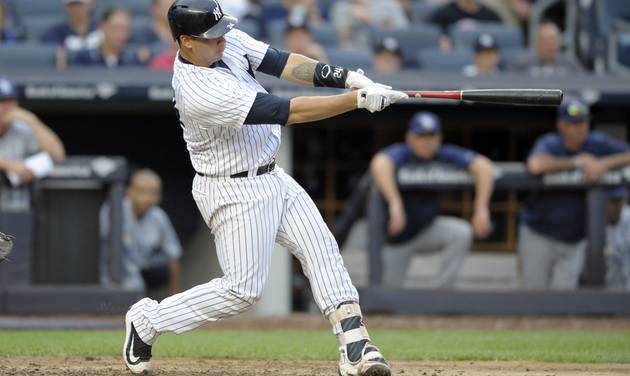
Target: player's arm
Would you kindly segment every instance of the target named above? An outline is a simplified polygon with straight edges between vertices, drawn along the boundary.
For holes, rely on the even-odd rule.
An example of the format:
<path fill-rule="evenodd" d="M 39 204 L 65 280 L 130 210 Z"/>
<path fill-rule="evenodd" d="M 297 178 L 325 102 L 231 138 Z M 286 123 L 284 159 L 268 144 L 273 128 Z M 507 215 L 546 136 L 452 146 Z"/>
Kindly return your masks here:
<path fill-rule="evenodd" d="M 11 116 L 13 120 L 18 119 L 30 125 L 34 135 L 41 149 L 49 154 L 54 161 L 60 161 L 64 159 L 66 154 L 65 148 L 58 136 L 33 113 L 20 107 L 16 107 L 10 111 L 12 111 Z"/>
<path fill-rule="evenodd" d="M 579 161 L 578 157 L 558 157 L 547 154 L 536 154 L 530 156 L 527 161 L 527 169 L 532 174 L 537 175 L 568 170 L 578 167 Z"/>
<path fill-rule="evenodd" d="M 288 81 L 306 86 L 315 87 L 352 88 L 360 89 L 369 86 L 375 83 L 360 72 L 351 71 L 345 68 L 320 62 L 300 54 L 292 53 L 281 51 L 271 46 L 269 46 L 257 70 L 267 74 L 275 76 Z"/>
<path fill-rule="evenodd" d="M 469 166 L 469 173 L 474 177 L 475 183 L 475 189 L 474 208 L 472 220 L 473 228 L 476 236 L 480 238 L 484 238 L 488 236 L 492 230 L 490 222 L 490 216 L 489 207 L 494 185 L 494 169 L 493 164 L 487 157 L 478 154 Z"/>
<path fill-rule="evenodd" d="M 377 187 L 383 196 L 388 205 L 389 218 L 388 231 L 390 235 L 395 235 L 401 232 L 406 227 L 406 215 L 404 209 L 403 201 L 396 180 L 396 168 L 394 160 L 384 153 L 377 153 L 370 163 L 370 171 Z"/>
<path fill-rule="evenodd" d="M 627 152 L 616 154 L 600 158 L 600 161 L 605 169 L 607 171 L 611 170 L 628 165 L 630 165 L 630 151 Z"/>

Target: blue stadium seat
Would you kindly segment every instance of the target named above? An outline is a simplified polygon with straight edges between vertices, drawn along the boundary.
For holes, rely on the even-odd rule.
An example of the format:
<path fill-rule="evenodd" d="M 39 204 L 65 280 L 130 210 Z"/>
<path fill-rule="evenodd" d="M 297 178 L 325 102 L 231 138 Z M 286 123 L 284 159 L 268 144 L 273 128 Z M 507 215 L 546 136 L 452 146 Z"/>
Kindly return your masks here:
<path fill-rule="evenodd" d="M 64 4 L 62 0 L 19 0 L 14 2 L 16 8 L 19 14 L 22 18 L 34 16 L 42 16 L 46 15 L 53 16 L 65 16 Z"/>
<path fill-rule="evenodd" d="M 523 46 L 523 37 L 520 29 L 499 23 L 480 23 L 478 26 L 472 29 L 468 28 L 461 28 L 456 25 L 450 28 L 449 33 L 453 39 L 455 46 L 459 48 L 472 48 L 478 36 L 483 33 L 488 33 L 493 35 L 501 49 L 519 47 Z"/>
<path fill-rule="evenodd" d="M 597 0 L 594 5 L 595 7 L 597 27 L 601 36 L 606 36 L 615 23 L 615 19 L 623 19 L 630 22 L 630 7 L 627 0 Z"/>
<path fill-rule="evenodd" d="M 65 15 L 50 14 L 52 15 L 34 15 L 26 17 L 22 21 L 27 33 L 26 36 L 28 42 L 39 42 L 41 37 L 53 26 L 66 20 Z"/>
<path fill-rule="evenodd" d="M 255 20 L 251 19 L 239 19 L 239 21 L 236 26 L 236 28 L 245 32 L 255 39 L 260 39 L 260 27 L 259 23 Z"/>
<path fill-rule="evenodd" d="M 417 51 L 422 48 L 433 47 L 438 47 L 438 42 L 440 34 L 440 30 L 437 26 L 426 24 L 415 24 L 406 29 L 390 31 L 382 30 L 374 30 L 372 33 L 372 40 L 375 44 L 379 40 L 390 36 L 394 38 L 398 41 L 403 53 L 403 64 L 408 67 L 415 67 L 417 62 Z"/>
<path fill-rule="evenodd" d="M 327 49 L 326 53 L 331 64 L 342 66 L 346 68 L 354 70 L 360 68 L 367 70 L 371 69 L 373 66 L 371 52 L 360 50 Z"/>
<path fill-rule="evenodd" d="M 339 36 L 338 32 L 334 26 L 330 24 L 322 24 L 320 25 L 313 25 L 310 27 L 314 40 L 325 48 L 335 48 L 339 46 Z"/>
<path fill-rule="evenodd" d="M 106 9 L 113 7 L 122 7 L 126 9 L 135 17 L 151 17 L 151 0 L 98 0 L 94 2 L 96 10 L 96 14 L 99 18 Z"/>
<path fill-rule="evenodd" d="M 413 1 L 411 11 L 411 18 L 413 23 L 420 23 L 427 22 L 433 13 L 439 7 L 434 4 L 421 1 Z"/>
<path fill-rule="evenodd" d="M 618 33 L 618 42 L 617 46 L 618 52 L 618 57 L 619 63 L 629 68 L 630 68 L 630 32 Z"/>
<path fill-rule="evenodd" d="M 457 49 L 445 53 L 438 48 L 424 48 L 417 53 L 418 64 L 421 69 L 432 71 L 440 71 L 461 72 L 464 66 L 468 65 L 473 63 L 473 54 L 471 50 L 465 49 Z"/>
<path fill-rule="evenodd" d="M 331 24 L 323 24 L 321 25 L 311 25 L 310 28 L 314 41 L 316 42 L 325 48 L 336 48 L 339 44 L 339 39 L 337 30 Z M 284 46 L 284 37 L 286 29 L 286 20 L 282 19 L 277 19 L 267 23 L 267 30 L 269 38 L 269 42 L 276 47 L 280 47 Z"/>
<path fill-rule="evenodd" d="M 26 43 L 24 44 L 0 45 L 0 66 L 5 67 L 43 68 L 55 66 L 55 56 L 56 46 L 30 43 Z"/>

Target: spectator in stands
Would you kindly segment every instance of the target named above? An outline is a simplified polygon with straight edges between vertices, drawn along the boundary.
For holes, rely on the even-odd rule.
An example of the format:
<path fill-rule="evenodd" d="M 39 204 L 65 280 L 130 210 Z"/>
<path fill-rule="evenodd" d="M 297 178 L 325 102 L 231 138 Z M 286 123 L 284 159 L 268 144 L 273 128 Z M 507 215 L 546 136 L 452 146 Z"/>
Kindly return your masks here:
<path fill-rule="evenodd" d="M 408 25 L 408 21 L 403 10 L 398 2 L 393 0 L 344 0 L 346 1 L 336 1 L 331 10 L 331 20 L 334 26 L 339 30 L 341 46 L 343 48 L 350 48 L 361 49 L 370 47 L 370 33 L 371 29 L 393 30 L 406 28 Z"/>
<path fill-rule="evenodd" d="M 168 10 L 173 1 L 171 0 L 152 0 L 151 11 L 152 18 L 150 26 L 144 29 L 139 30 L 131 36 L 135 44 L 152 45 L 155 49 L 160 51 L 165 49 L 169 45 L 173 38 L 172 38 L 167 16 Z"/>
<path fill-rule="evenodd" d="M 544 22 L 538 27 L 537 36 L 536 55 L 525 56 L 520 59 L 513 62 L 509 68 L 513 70 L 527 72 L 535 76 L 546 76 L 569 75 L 581 71 L 580 66 L 574 61 L 565 56 L 560 53 L 561 45 L 561 35 L 560 30 L 556 24 L 549 22 Z"/>
<path fill-rule="evenodd" d="M 480 34 L 475 43 L 474 64 L 464 67 L 462 73 L 466 76 L 470 77 L 494 74 L 500 71 L 501 57 L 498 44 L 497 44 L 495 39 L 491 34 L 484 33 Z"/>
<path fill-rule="evenodd" d="M 95 48 L 100 44 L 101 36 L 96 23 L 92 16 L 92 0 L 64 0 L 67 16 L 67 20 L 56 25 L 43 34 L 41 41 L 45 43 L 53 43 L 63 47 L 69 51 L 77 51 L 83 49 Z"/>
<path fill-rule="evenodd" d="M 520 28 L 523 32 L 523 36 L 527 39 L 529 21 L 533 6 L 534 0 L 486 0 L 485 3 L 495 11 L 503 21 L 505 23 L 512 26 Z"/>
<path fill-rule="evenodd" d="M 440 39 L 440 48 L 445 51 L 450 50 L 453 45 L 452 41 L 449 36 L 449 28 L 455 24 L 463 28 L 475 28 L 481 22 L 500 22 L 498 15 L 493 11 L 481 4 L 476 0 L 454 0 L 436 10 L 429 19 L 429 22 L 439 25 L 442 29 L 442 35 Z"/>
<path fill-rule="evenodd" d="M 521 214 L 521 222 L 518 248 L 521 259 L 523 284 L 525 288 L 537 288 L 571 289 L 577 287 L 578 279 L 584 265 L 586 244 L 585 235 L 586 212 L 584 192 L 570 191 L 535 191 L 530 194 Z M 587 184 L 597 182 L 607 171 L 630 164 L 630 146 L 625 143 L 596 132 L 589 132 L 590 112 L 586 104 L 576 99 L 567 99 L 558 107 L 556 124 L 558 132 L 545 134 L 537 140 L 527 160 L 528 171 L 535 175 L 576 169 L 580 169 Z"/>
<path fill-rule="evenodd" d="M 614 289 L 622 289 L 630 291 L 630 206 L 627 205 L 628 192 L 625 187 L 620 187 L 609 191 L 608 214 L 608 219 L 606 257 L 607 270 L 606 277 L 607 287 Z"/>
<path fill-rule="evenodd" d="M 171 40 L 168 45 L 168 47 L 151 58 L 149 63 L 149 67 L 151 70 L 164 71 L 172 71 L 175 59 L 179 50 L 179 46 L 175 41 Z"/>
<path fill-rule="evenodd" d="M 180 291 L 180 266 L 179 259 L 182 253 L 182 248 L 176 233 L 166 213 L 158 205 L 161 199 L 161 193 L 162 183 L 160 177 L 153 171 L 149 169 L 141 169 L 134 173 L 131 177 L 126 197 L 123 202 L 123 229 L 122 238 L 123 246 L 122 263 L 123 267 L 121 286 L 128 289 L 145 289 L 149 290 L 167 286 L 171 295 Z M 110 285 L 108 262 L 110 235 L 109 206 L 107 202 L 102 208 L 100 214 L 101 239 L 102 243 L 101 272 L 101 282 L 105 285 Z"/>
<path fill-rule="evenodd" d="M 322 22 L 322 17 L 319 5 L 318 0 L 283 0 L 282 2 L 287 11 L 289 15 L 293 14 L 300 15 L 310 24 L 318 24 Z"/>
<path fill-rule="evenodd" d="M 402 69 L 403 61 L 402 51 L 397 40 L 392 37 L 386 37 L 381 40 L 375 45 L 373 55 L 373 65 L 376 72 L 383 74 L 393 74 L 398 72 Z"/>
<path fill-rule="evenodd" d="M 0 44 L 5 44 L 14 43 L 20 40 L 19 39 L 17 34 L 9 25 L 8 18 L 8 13 L 4 1 L 0 0 Z"/>
<path fill-rule="evenodd" d="M 433 285 L 437 287 L 452 287 L 470 249 L 473 234 L 481 239 L 487 237 L 492 231 L 489 209 L 489 202 L 492 194 L 494 182 L 494 170 L 492 162 L 487 158 L 472 151 L 448 144 L 443 145 L 440 120 L 435 114 L 428 112 L 418 112 L 411 120 L 406 137 L 406 142 L 392 145 L 381 151 L 372 159 L 370 169 L 376 185 L 387 203 L 389 216 L 387 225 L 388 243 L 383 249 L 384 275 L 384 284 L 400 287 L 404 282 L 407 268 L 414 253 L 442 252 L 441 268 L 436 274 Z M 475 181 L 475 194 L 473 215 L 470 223 L 460 218 L 439 215 L 439 193 L 430 191 L 412 192 L 399 190 L 396 181 L 396 172 L 401 166 L 411 163 L 426 163 L 435 161 L 447 163 L 470 172 Z"/>
<path fill-rule="evenodd" d="M 324 48 L 314 41 L 307 21 L 304 17 L 304 15 L 294 13 L 290 13 L 287 23 L 285 34 L 285 45 L 288 51 L 302 54 L 313 59 L 324 62 L 328 61 Z"/>
<path fill-rule="evenodd" d="M 69 65 L 98 66 L 112 67 L 125 66 L 142 65 L 147 64 L 150 58 L 150 49 L 145 46 L 136 49 L 129 47 L 128 42 L 130 34 L 131 17 L 127 10 L 120 8 L 110 8 L 104 12 L 101 22 L 100 27 L 103 37 L 101 42 L 97 48 L 81 50 L 69 56 Z"/>
<path fill-rule="evenodd" d="M 65 158 L 65 150 L 62 143 L 55 133 L 51 130 L 33 113 L 19 106 L 17 102 L 17 92 L 13 83 L 5 77 L 0 77 L 0 172 L 2 172 L 3 178 L 0 184 L 0 210 L 9 211 L 28 211 L 30 203 L 28 189 L 23 187 L 37 177 L 45 176 L 52 167 L 52 160 L 59 161 Z"/>

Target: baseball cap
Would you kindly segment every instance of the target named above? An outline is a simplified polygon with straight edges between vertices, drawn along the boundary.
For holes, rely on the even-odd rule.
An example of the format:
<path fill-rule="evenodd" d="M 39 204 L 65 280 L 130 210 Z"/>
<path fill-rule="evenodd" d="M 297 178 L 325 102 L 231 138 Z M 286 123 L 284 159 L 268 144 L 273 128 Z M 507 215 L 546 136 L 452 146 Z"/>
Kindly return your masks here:
<path fill-rule="evenodd" d="M 437 115 L 433 113 L 429 112 L 417 112 L 412 118 L 409 124 L 409 132 L 419 135 L 426 134 L 436 134 L 441 133 L 441 122 Z"/>
<path fill-rule="evenodd" d="M 574 98 L 566 99 L 562 103 L 557 110 L 557 114 L 558 120 L 569 122 L 577 122 L 588 121 L 590 118 L 590 110 L 588 106 L 582 101 Z"/>
<path fill-rule="evenodd" d="M 309 30 L 309 26 L 306 12 L 301 10 L 303 9 L 300 7 L 294 7 L 287 17 L 286 32 L 294 29 L 298 29 Z"/>
<path fill-rule="evenodd" d="M 487 33 L 481 33 L 477 38 L 474 46 L 475 52 L 478 52 L 486 50 L 498 50 L 498 45 L 495 38 L 491 34 Z"/>
<path fill-rule="evenodd" d="M 374 48 L 374 53 L 389 52 L 402 57 L 402 50 L 398 41 L 398 40 L 393 37 L 385 37 L 377 42 Z"/>
<path fill-rule="evenodd" d="M 0 76 L 0 100 L 4 100 L 13 99 L 17 98 L 17 91 L 14 85 L 8 78 Z"/>

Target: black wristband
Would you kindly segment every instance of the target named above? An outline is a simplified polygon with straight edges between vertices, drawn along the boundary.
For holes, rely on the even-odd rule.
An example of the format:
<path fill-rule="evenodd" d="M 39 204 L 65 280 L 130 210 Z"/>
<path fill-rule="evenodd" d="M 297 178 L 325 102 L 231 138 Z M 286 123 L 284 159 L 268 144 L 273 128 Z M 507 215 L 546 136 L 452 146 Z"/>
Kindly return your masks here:
<path fill-rule="evenodd" d="M 345 88 L 345 84 L 348 73 L 348 70 L 342 67 L 329 65 L 329 64 L 318 63 L 315 68 L 314 76 L 313 81 L 315 87 L 324 87 Z"/>

